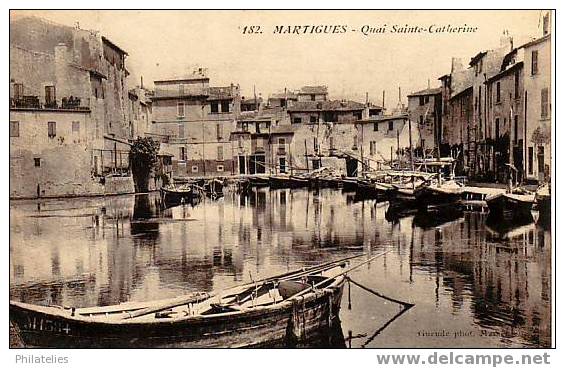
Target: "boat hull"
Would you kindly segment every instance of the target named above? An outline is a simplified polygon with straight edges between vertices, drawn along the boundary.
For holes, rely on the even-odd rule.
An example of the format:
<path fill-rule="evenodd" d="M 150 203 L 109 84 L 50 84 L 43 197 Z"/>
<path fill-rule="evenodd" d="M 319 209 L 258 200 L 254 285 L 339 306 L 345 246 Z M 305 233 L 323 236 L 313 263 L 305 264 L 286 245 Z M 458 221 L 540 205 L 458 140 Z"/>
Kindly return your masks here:
<path fill-rule="evenodd" d="M 161 188 L 161 195 L 163 200 L 167 205 L 171 205 L 185 203 L 192 203 L 193 200 L 198 197 L 197 193 L 193 190 L 187 191 L 177 191 Z"/>
<path fill-rule="evenodd" d="M 461 202 L 462 198 L 462 191 L 454 191 L 442 190 L 434 187 L 426 186 L 419 189 L 415 191 L 415 199 L 419 207 L 426 208 L 429 206 L 440 206 L 457 204 Z"/>
<path fill-rule="evenodd" d="M 531 212 L 533 204 L 533 200 L 527 199 L 523 200 L 504 194 L 500 194 L 486 199 L 489 210 L 490 216 L 495 216 L 505 220 L 509 220 L 531 216 Z"/>
<path fill-rule="evenodd" d="M 248 347 L 277 344 L 290 346 L 306 339 L 320 329 L 331 327 L 338 319 L 345 278 L 341 275 L 330 286 L 315 293 L 308 293 L 302 298 L 284 301 L 273 306 L 256 308 L 240 312 L 226 313 L 221 315 L 188 317 L 188 319 L 167 321 L 164 317 L 162 322 L 144 323 L 137 322 L 113 323 L 79 320 L 28 309 L 18 303 L 10 303 L 10 320 L 17 330 L 25 346 L 34 347 L 75 348 L 207 348 Z"/>

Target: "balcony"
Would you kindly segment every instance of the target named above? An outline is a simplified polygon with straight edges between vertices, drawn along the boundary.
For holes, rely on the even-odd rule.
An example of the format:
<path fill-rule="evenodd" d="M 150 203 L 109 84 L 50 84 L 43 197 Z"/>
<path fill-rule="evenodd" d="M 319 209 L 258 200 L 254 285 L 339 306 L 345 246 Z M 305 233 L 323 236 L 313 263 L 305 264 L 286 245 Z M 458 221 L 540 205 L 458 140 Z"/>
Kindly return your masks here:
<path fill-rule="evenodd" d="M 89 102 L 90 104 L 90 99 L 82 99 L 78 97 L 63 97 L 60 104 L 55 100 L 42 103 L 39 98 L 39 96 L 22 96 L 18 98 L 10 98 L 10 109 L 22 109 L 45 110 L 55 110 L 90 111 Z"/>

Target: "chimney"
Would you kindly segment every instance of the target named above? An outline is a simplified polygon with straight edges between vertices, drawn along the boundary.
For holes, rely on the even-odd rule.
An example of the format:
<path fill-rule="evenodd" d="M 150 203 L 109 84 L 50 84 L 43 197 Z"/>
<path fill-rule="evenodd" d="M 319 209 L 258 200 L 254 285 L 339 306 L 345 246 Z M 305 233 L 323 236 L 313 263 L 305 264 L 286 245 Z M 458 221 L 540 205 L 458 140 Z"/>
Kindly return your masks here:
<path fill-rule="evenodd" d="M 451 74 L 463 70 L 463 63 L 461 58 L 457 58 L 453 57 L 452 60 Z"/>
<path fill-rule="evenodd" d="M 140 85 L 141 89 L 144 89 L 143 80 L 143 76 L 141 76 L 140 79 Z"/>

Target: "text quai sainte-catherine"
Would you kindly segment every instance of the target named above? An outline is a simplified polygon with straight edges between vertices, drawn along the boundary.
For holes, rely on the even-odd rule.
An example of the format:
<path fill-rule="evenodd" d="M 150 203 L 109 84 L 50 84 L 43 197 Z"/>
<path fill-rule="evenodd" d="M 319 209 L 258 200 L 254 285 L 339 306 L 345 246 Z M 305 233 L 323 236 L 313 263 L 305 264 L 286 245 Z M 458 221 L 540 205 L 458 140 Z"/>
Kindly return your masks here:
<path fill-rule="evenodd" d="M 272 31 L 273 34 L 290 35 L 327 34 L 335 34 L 358 33 L 365 35 L 365 36 L 390 33 L 395 34 L 452 34 L 473 33 L 477 32 L 478 28 L 467 24 L 458 25 L 446 24 L 414 25 L 408 24 L 394 24 L 390 25 L 386 24 L 378 25 L 364 25 L 357 27 L 353 27 L 349 25 L 327 25 L 320 24 L 316 25 L 274 25 Z M 259 25 L 242 26 L 240 28 L 244 34 L 263 34 L 263 27 Z"/>

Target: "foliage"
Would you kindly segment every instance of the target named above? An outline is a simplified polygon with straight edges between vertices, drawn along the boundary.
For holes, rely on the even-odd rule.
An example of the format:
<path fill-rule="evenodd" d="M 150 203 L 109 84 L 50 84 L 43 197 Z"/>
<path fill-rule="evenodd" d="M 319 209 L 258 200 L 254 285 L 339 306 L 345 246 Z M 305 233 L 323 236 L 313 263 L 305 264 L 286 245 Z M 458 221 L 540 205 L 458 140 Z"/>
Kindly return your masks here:
<path fill-rule="evenodd" d="M 157 164 L 157 156 L 159 148 L 159 143 L 154 141 L 151 137 L 138 137 L 131 146 L 129 158 L 130 158 L 130 165 L 136 186 L 136 191 L 140 192 L 144 192 L 148 190 L 148 182 L 150 174 Z"/>

